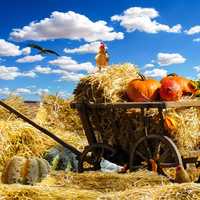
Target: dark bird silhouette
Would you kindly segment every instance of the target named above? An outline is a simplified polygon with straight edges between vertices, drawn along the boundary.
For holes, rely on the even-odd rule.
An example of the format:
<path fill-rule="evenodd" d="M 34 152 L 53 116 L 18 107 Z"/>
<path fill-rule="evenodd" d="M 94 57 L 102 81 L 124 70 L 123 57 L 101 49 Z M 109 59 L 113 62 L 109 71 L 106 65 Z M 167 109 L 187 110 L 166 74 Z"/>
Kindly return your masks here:
<path fill-rule="evenodd" d="M 38 52 L 42 55 L 47 54 L 53 54 L 57 56 L 60 56 L 58 53 L 52 50 L 44 48 L 38 45 L 34 44 L 30 44 L 27 46 L 38 50 L 40 51 Z"/>

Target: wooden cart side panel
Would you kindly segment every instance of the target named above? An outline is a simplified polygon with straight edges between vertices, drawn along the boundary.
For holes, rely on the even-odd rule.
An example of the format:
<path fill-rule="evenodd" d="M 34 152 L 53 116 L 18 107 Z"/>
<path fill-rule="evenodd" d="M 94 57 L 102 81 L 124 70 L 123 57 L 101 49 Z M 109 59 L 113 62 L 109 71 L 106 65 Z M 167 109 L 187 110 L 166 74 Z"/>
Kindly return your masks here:
<path fill-rule="evenodd" d="M 91 124 L 89 117 L 88 109 L 86 104 L 83 103 L 78 109 L 79 115 L 84 129 L 87 140 L 89 144 L 89 145 L 96 144 L 97 142 L 94 132 L 94 131 Z"/>

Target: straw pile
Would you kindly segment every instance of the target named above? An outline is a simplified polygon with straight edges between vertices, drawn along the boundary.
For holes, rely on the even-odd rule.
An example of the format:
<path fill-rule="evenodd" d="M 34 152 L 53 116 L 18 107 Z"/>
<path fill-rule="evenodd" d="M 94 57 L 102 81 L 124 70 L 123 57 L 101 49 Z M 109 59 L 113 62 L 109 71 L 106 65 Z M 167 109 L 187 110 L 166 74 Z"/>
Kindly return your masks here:
<path fill-rule="evenodd" d="M 42 102 L 38 112 L 36 116 L 36 121 L 40 123 L 41 125 L 49 127 L 54 128 L 54 129 L 58 127 L 63 130 L 66 131 L 72 131 L 76 133 L 82 134 L 83 132 L 82 126 L 77 111 L 73 109 L 71 109 L 70 104 L 71 100 L 69 99 L 63 99 L 58 96 L 48 95 L 44 95 L 46 96 L 43 96 Z"/>
<path fill-rule="evenodd" d="M 22 120 L 17 120 L 13 121 L 0 121 L 0 170 L 2 170 L 2 168 L 7 160 L 16 155 L 27 157 L 32 156 L 42 156 L 43 153 L 49 148 L 55 145 L 57 143 L 56 142 L 47 136 L 42 133 L 41 133 L 34 128 L 30 125 L 21 121 Z M 54 129 L 54 130 L 50 128 L 50 132 L 51 131 L 66 142 L 73 145 L 78 149 L 83 149 L 83 148 L 87 143 L 84 137 L 79 136 L 78 134 L 57 129 Z"/>
<path fill-rule="evenodd" d="M 143 134 L 144 127 L 141 119 L 140 110 L 134 109 L 124 111 L 120 109 L 102 109 L 98 112 L 90 110 L 90 118 L 98 140 L 119 148 L 123 150 L 128 154 L 131 150 L 134 142 L 138 140 Z M 137 74 L 138 70 L 135 66 L 128 64 L 114 66 L 101 72 L 90 75 L 81 79 L 80 82 L 74 92 L 74 102 L 80 102 L 84 101 L 88 102 L 101 103 L 110 102 L 114 103 L 128 101 L 125 92 L 127 85 L 130 80 L 138 78 Z M 176 127 L 172 131 L 167 130 L 167 134 L 173 139 L 181 153 L 187 156 L 188 152 L 197 148 L 198 148 L 200 140 L 200 109 L 191 107 L 193 108 L 177 109 L 167 109 L 164 115 L 172 117 L 176 123 Z M 152 109 L 147 112 L 150 119 L 150 134 L 160 134 L 158 113 L 156 109 Z M 113 130 L 112 122 L 113 122 L 117 125 L 117 129 Z"/>
<path fill-rule="evenodd" d="M 54 200 L 80 200 L 130 200 L 181 200 L 185 199 L 198 200 L 200 197 L 200 185 L 195 183 L 179 184 L 170 184 L 168 180 L 164 177 L 145 171 L 141 171 L 129 174 L 103 173 L 91 173 L 77 174 L 73 173 L 65 174 L 64 172 L 56 173 L 52 174 L 41 182 L 34 186 L 28 186 L 15 184 L 11 185 L 4 185 L 0 184 L 0 195 L 2 199 L 9 200 L 43 200 L 47 199 Z"/>
<path fill-rule="evenodd" d="M 12 96 L 8 97 L 8 98 L 4 100 L 4 102 L 16 109 L 20 112 L 31 118 L 33 118 L 35 113 L 33 113 L 32 109 L 30 109 L 28 105 L 25 105 L 22 97 L 16 96 Z M 16 119 L 16 116 L 13 114 L 12 114 L 8 111 L 2 107 L 0 105 L 0 119 L 3 120 L 12 120 Z"/>

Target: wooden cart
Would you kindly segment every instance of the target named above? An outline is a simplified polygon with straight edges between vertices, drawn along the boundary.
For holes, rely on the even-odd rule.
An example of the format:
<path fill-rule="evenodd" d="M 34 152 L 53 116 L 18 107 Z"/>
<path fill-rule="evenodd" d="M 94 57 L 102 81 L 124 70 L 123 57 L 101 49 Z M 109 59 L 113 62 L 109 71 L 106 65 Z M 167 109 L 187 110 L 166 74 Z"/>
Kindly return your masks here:
<path fill-rule="evenodd" d="M 148 102 L 130 103 L 131 102 L 122 103 L 72 103 L 70 107 L 75 108 L 79 111 L 80 116 L 87 139 L 89 144 L 82 153 L 80 157 L 79 170 L 81 172 L 85 170 L 90 170 L 92 169 L 83 163 L 88 162 L 93 164 L 93 169 L 99 169 L 99 164 L 102 157 L 108 160 L 117 164 L 128 164 L 130 171 L 138 169 L 145 168 L 152 170 L 152 162 L 156 163 L 158 172 L 161 174 L 165 174 L 166 168 L 173 168 L 179 165 L 183 165 L 186 169 L 188 163 L 193 163 L 199 166 L 198 159 L 199 151 L 190 152 L 191 157 L 183 157 L 180 153 L 177 147 L 173 141 L 166 135 L 164 127 L 163 110 L 169 108 L 198 107 L 200 106 L 200 101 L 182 101 L 178 102 Z M 114 111 L 118 109 L 126 111 L 126 109 L 136 108 L 141 110 L 141 115 L 144 125 L 144 131 L 141 137 L 132 144 L 132 148 L 131 152 L 128 156 L 116 148 L 105 143 L 99 143 L 95 135 L 93 127 L 89 116 L 91 112 L 89 111 L 101 112 L 102 109 L 110 109 Z M 156 134 L 149 134 L 148 130 L 148 126 L 149 120 L 146 114 L 147 110 L 151 108 L 158 109 L 159 119 L 160 135 Z M 114 131 L 119 131 L 119 129 L 113 118 L 112 129 Z"/>
<path fill-rule="evenodd" d="M 181 155 L 176 145 L 165 133 L 163 115 L 163 110 L 167 108 L 199 107 L 200 107 L 200 101 L 161 102 L 129 103 L 130 102 L 122 103 L 84 103 L 71 103 L 71 107 L 78 110 L 89 145 L 84 148 L 83 152 L 81 152 L 71 145 L 66 143 L 48 130 L 42 127 L 2 101 L 0 101 L 0 106 L 2 106 L 9 111 L 30 124 L 34 127 L 50 137 L 66 148 L 67 148 L 77 155 L 77 159 L 79 160 L 79 167 L 78 171 L 82 172 L 86 170 L 99 170 L 101 159 L 104 158 L 114 163 L 122 165 L 127 164 L 131 172 L 132 171 L 137 169 L 146 168 L 152 171 L 152 160 L 157 166 L 158 172 L 161 174 L 166 174 L 164 169 L 178 166 L 179 165 L 187 166 L 187 163 L 193 163 L 199 166 L 198 157 L 199 151 L 190 152 L 191 156 L 186 158 Z M 105 109 L 114 109 L 112 110 L 123 109 L 125 112 L 127 109 L 136 108 L 141 109 L 141 114 L 144 125 L 144 132 L 142 136 L 132 144 L 132 151 L 128 156 L 118 149 L 106 143 L 98 142 L 98 141 L 95 135 L 89 115 L 90 111 L 100 112 L 102 108 Z M 152 134 L 148 134 L 148 125 L 149 121 L 145 111 L 151 108 L 158 109 L 159 113 L 160 135 Z M 114 120 L 112 121 L 113 131 L 118 131 L 118 127 Z"/>

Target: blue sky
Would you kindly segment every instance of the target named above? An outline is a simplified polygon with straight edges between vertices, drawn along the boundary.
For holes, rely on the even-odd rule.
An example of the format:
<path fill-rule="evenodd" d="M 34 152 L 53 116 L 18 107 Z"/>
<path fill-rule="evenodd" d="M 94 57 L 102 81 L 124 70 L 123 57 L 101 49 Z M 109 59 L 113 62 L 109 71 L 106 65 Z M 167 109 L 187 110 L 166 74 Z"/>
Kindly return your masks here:
<path fill-rule="evenodd" d="M 43 92 L 58 93 L 65 96 L 70 95 L 78 81 L 80 77 L 92 72 L 95 67 L 95 62 L 94 58 L 100 41 L 104 41 L 107 46 L 110 57 L 110 64 L 119 63 L 130 62 L 137 65 L 145 75 L 154 77 L 159 79 L 167 73 L 175 72 L 181 75 L 195 79 L 200 78 L 200 1 L 196 0 L 175 0 L 171 1 L 159 0 L 102 0 L 100 1 L 88 0 L 1 0 L 0 25 L 0 97 L 13 93 L 24 96 L 27 99 L 38 99 Z M 42 56 L 35 50 L 27 48 L 28 43 L 35 43 L 40 45 L 57 51 L 61 56 Z"/>

